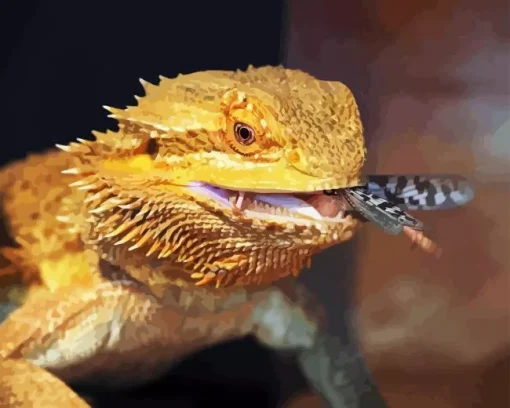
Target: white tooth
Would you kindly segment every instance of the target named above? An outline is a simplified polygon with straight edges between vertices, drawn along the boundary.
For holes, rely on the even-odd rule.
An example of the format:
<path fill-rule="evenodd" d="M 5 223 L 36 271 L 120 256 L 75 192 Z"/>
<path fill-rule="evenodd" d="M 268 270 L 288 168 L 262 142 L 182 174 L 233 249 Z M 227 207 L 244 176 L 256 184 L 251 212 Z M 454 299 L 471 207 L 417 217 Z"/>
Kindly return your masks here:
<path fill-rule="evenodd" d="M 237 193 L 239 194 L 238 195 L 237 200 L 235 204 L 236 208 L 241 210 L 242 209 L 242 205 L 245 197 L 245 193 L 241 191 Z"/>
<path fill-rule="evenodd" d="M 304 207 L 300 207 L 289 209 L 292 212 L 307 216 L 316 220 L 323 220 L 323 217 L 314 207 L 310 206 L 302 206 Z"/>
<path fill-rule="evenodd" d="M 257 194 L 254 198 L 262 202 L 267 203 L 275 207 L 279 208 L 283 207 L 288 213 L 297 213 L 311 218 L 317 220 L 323 220 L 323 218 L 319 212 L 313 207 L 304 201 L 298 198 L 291 195 L 279 194 L 270 194 L 266 195 L 262 194 Z"/>

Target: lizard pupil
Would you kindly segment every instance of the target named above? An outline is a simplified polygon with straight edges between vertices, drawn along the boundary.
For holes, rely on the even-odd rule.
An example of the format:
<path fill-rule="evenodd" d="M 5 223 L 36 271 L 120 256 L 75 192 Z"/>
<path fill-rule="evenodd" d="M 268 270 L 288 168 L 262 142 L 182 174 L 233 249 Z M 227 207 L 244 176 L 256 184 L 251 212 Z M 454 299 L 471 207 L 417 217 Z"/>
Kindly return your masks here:
<path fill-rule="evenodd" d="M 255 141 L 255 133 L 253 129 L 249 126 L 243 123 L 239 122 L 235 124 L 234 129 L 235 135 L 238 142 L 245 145 L 249 145 Z"/>

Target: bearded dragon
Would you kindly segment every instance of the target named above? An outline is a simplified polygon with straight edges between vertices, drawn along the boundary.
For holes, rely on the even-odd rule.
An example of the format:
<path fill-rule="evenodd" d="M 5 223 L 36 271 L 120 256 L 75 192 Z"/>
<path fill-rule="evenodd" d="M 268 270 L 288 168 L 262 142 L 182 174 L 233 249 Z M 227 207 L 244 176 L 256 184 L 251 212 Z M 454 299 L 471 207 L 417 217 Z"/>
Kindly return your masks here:
<path fill-rule="evenodd" d="M 325 323 L 321 312 L 304 292 L 283 285 L 308 265 L 314 254 L 351 239 L 362 223 L 342 196 L 323 193 L 363 185 L 362 169 L 366 154 L 362 123 L 354 96 L 343 83 L 319 80 L 303 72 L 279 67 L 250 67 L 245 71 L 207 71 L 161 79 L 157 86 L 141 80 L 145 95 L 137 98 L 137 104 L 124 109 L 106 108 L 118 123 L 117 131 L 94 132 L 94 140 L 80 140 L 7 166 L 0 175 L 5 226 L 14 244 L 4 247 L 2 253 L 31 286 L 26 299 L 0 326 L 0 406 L 83 407 L 89 405 L 66 384 L 123 387 L 142 383 L 163 374 L 170 365 L 197 349 L 250 334 L 271 347 L 301 351 L 314 347 Z M 335 391 L 340 402 L 330 402 L 332 406 L 359 406 L 356 401 L 348 403 L 342 396 L 346 383 Z"/>

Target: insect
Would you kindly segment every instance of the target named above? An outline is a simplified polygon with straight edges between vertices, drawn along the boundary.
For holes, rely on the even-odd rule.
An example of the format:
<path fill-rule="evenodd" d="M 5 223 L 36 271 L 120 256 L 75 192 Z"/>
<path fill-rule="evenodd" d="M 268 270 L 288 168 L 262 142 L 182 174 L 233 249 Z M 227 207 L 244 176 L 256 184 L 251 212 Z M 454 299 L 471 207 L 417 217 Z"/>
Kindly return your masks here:
<path fill-rule="evenodd" d="M 423 234 L 424 224 L 406 212 L 408 210 L 438 210 L 455 208 L 464 205 L 473 199 L 474 191 L 469 185 L 465 178 L 455 175 L 435 175 L 431 176 L 417 175 L 373 175 L 367 177 L 367 183 L 361 186 L 344 189 L 328 190 L 324 194 L 343 196 L 352 208 L 352 210 L 366 220 L 371 222 L 389 234 L 394 235 L 404 232 L 412 241 L 414 245 L 439 256 L 441 252 L 440 248 L 430 239 Z"/>

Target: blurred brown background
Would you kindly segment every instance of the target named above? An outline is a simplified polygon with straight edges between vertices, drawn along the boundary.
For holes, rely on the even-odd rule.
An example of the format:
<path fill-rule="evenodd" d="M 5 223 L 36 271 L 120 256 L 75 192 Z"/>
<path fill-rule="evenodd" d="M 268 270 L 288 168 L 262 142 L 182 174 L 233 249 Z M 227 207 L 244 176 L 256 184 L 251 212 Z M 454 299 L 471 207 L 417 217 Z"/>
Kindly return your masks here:
<path fill-rule="evenodd" d="M 509 3 L 505 0 L 473 0 L 413 1 L 395 0 L 350 2 L 334 0 L 290 1 L 289 36 L 286 56 L 287 66 L 304 69 L 322 78 L 340 80 L 350 86 L 358 99 L 366 127 L 369 155 L 367 173 L 460 173 L 471 177 L 476 187 L 476 199 L 466 207 L 453 211 L 417 214 L 431 228 L 429 233 L 445 249 L 439 261 L 417 251 L 411 251 L 406 237 L 390 237 L 368 225 L 356 239 L 357 302 L 360 308 L 362 341 L 369 365 L 390 407 L 510 407 L 509 230 L 510 161 L 509 40 Z M 300 406 L 312 406 L 314 398 L 307 398 Z"/>

